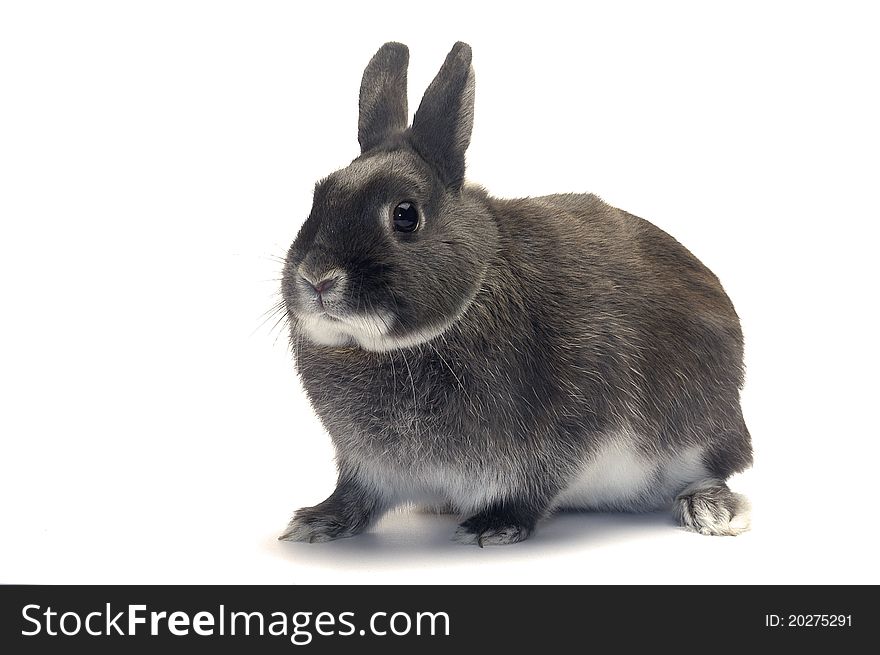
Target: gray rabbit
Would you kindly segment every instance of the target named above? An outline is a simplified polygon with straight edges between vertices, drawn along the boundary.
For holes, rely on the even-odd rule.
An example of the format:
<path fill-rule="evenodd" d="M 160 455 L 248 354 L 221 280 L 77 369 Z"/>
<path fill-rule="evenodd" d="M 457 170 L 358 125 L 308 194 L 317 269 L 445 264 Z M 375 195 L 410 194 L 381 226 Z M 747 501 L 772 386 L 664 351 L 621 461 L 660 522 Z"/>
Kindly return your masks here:
<path fill-rule="evenodd" d="M 455 534 L 458 541 L 481 545 L 514 543 L 528 538 L 541 518 L 558 509 L 646 511 L 671 506 L 679 524 L 704 534 L 734 535 L 748 529 L 748 502 L 727 488 L 725 479 L 751 465 L 750 437 L 741 413 L 739 391 L 743 382 L 743 339 L 737 314 L 715 275 L 673 238 L 650 223 L 584 193 L 508 200 L 491 197 L 484 189 L 465 183 L 465 156 L 473 124 L 474 82 L 470 46 L 457 42 L 427 90 L 409 128 L 406 85 L 408 48 L 387 42 L 369 62 L 360 87 L 359 158 L 316 184 L 312 210 L 287 254 L 282 283 L 296 365 L 311 402 L 333 440 L 337 454 L 338 487 L 325 502 L 296 512 L 281 540 L 317 542 L 352 536 L 365 530 L 391 508 L 407 503 L 449 508 L 465 517 Z"/>

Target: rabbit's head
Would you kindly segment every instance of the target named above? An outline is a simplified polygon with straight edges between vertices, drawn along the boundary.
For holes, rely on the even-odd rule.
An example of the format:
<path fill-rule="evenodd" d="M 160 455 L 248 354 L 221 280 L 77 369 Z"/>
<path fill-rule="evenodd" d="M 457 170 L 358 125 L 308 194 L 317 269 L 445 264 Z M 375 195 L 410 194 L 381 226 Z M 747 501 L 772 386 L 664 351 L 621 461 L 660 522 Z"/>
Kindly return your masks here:
<path fill-rule="evenodd" d="M 425 94 L 409 128 L 406 91 L 408 49 L 400 43 L 388 43 L 381 47 L 365 69 L 360 90 L 358 138 L 362 152 L 350 165 L 328 176 L 316 184 L 312 209 L 288 253 L 282 280 L 282 293 L 298 333 L 320 345 L 360 347 L 367 350 L 384 351 L 416 345 L 440 335 L 464 313 L 478 291 L 496 247 L 497 230 L 482 193 L 464 188 L 465 155 L 473 124 L 474 82 L 470 46 L 457 42 Z"/>

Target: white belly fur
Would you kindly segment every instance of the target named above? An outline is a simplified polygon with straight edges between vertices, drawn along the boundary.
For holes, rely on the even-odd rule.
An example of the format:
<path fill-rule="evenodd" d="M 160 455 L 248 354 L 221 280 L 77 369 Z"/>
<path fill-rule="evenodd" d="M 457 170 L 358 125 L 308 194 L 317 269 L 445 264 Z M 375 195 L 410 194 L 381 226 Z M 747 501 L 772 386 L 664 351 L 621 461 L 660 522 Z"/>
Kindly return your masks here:
<path fill-rule="evenodd" d="M 647 511 L 663 507 L 672 501 L 679 492 L 693 482 L 706 477 L 706 472 L 701 460 L 702 448 L 693 447 L 674 457 L 658 457 L 649 459 L 634 446 L 631 438 L 622 434 L 617 436 L 585 462 L 566 489 L 557 496 L 554 507 L 558 509 L 578 509 L 624 511 Z"/>
<path fill-rule="evenodd" d="M 692 483 L 707 477 L 701 458 L 702 448 L 694 447 L 674 457 L 659 455 L 648 458 L 636 448 L 631 435 L 621 431 L 607 441 L 605 446 L 584 463 L 565 489 L 555 499 L 552 509 L 573 509 L 627 511 L 646 511 L 659 508 L 671 502 L 678 493 Z M 357 471 L 362 483 L 370 487 L 392 507 L 404 503 L 410 503 L 440 506 L 450 504 L 459 512 L 465 514 L 478 511 L 509 496 L 513 487 L 500 471 L 479 471 L 440 466 L 415 466 L 404 469 L 384 466 L 374 461 L 359 461 Z"/>

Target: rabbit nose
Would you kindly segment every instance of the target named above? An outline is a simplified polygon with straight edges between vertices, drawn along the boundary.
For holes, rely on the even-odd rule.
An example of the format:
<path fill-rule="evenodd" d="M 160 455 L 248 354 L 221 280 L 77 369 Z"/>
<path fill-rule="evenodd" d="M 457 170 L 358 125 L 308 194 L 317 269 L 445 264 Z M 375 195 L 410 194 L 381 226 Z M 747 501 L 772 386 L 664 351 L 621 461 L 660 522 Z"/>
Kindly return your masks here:
<path fill-rule="evenodd" d="M 330 277 L 311 285 L 319 295 L 321 295 L 332 289 L 336 285 L 338 278 L 336 277 Z"/>
<path fill-rule="evenodd" d="M 321 268 L 319 273 L 313 273 L 311 268 L 301 264 L 298 270 L 300 291 L 305 297 L 315 299 L 320 303 L 333 292 L 333 294 L 339 294 L 347 280 L 346 274 L 343 270 L 336 268 Z"/>

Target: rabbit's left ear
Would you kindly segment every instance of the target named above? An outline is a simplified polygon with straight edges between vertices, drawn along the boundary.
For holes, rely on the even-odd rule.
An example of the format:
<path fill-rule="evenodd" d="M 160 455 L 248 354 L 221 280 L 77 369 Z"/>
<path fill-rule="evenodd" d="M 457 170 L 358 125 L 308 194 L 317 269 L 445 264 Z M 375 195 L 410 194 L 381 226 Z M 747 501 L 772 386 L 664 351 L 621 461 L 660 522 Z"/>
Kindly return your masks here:
<path fill-rule="evenodd" d="M 360 89 L 358 139 L 363 153 L 383 142 L 389 135 L 405 129 L 408 121 L 407 96 L 407 71 L 409 55 L 408 47 L 400 43 L 390 42 L 383 45 L 375 54 L 365 69 Z"/>
<path fill-rule="evenodd" d="M 464 182 L 465 164 L 465 152 L 470 142 L 473 123 L 474 99 L 474 73 L 471 64 L 471 46 L 459 41 L 453 47 L 436 77 L 426 91 L 414 118 L 411 131 L 412 143 L 421 156 L 434 165 L 448 188 L 458 191 Z"/>

